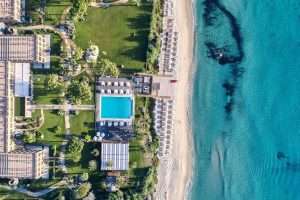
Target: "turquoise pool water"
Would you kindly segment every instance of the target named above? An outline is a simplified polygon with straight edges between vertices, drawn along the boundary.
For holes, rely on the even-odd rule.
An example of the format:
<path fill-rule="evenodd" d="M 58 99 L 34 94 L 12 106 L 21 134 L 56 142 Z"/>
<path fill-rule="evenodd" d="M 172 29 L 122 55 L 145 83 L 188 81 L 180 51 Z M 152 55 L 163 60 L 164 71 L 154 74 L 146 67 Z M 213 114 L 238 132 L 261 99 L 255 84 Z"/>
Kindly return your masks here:
<path fill-rule="evenodd" d="M 133 105 L 132 98 L 128 97 L 116 97 L 108 96 L 105 96 L 101 97 L 101 114 L 100 112 L 101 118 L 120 119 L 130 119 L 133 114 Z"/>

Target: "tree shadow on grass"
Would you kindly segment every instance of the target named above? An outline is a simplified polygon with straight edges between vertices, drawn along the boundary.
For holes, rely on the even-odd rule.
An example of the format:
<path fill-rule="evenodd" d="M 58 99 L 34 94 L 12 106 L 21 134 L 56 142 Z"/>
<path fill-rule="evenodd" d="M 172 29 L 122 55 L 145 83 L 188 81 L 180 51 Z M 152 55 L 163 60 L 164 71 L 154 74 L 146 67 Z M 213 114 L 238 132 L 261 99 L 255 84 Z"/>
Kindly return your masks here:
<path fill-rule="evenodd" d="M 138 16 L 134 17 L 127 18 L 127 20 L 128 24 L 127 22 L 128 27 L 130 27 L 132 29 L 141 30 L 145 29 L 149 30 L 150 28 L 151 16 L 151 12 L 148 13 L 144 14 L 139 14 Z"/>
<path fill-rule="evenodd" d="M 97 145 L 93 143 L 89 142 L 91 143 L 85 143 L 84 147 L 81 153 L 81 160 L 80 162 L 83 168 L 87 168 L 88 170 L 89 165 L 90 164 L 88 164 L 90 160 L 96 160 L 98 163 L 99 158 L 95 158 L 91 153 L 95 147 L 96 149 L 97 147 Z M 99 151 L 99 148 L 98 149 Z"/>

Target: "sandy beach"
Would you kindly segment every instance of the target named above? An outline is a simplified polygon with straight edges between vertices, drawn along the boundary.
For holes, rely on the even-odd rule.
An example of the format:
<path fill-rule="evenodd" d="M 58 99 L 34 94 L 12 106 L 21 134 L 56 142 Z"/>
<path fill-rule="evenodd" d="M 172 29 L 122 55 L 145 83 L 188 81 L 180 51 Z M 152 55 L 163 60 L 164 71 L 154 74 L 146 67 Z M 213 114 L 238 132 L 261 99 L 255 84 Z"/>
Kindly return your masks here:
<path fill-rule="evenodd" d="M 193 147 L 191 128 L 190 129 L 191 121 L 189 116 L 189 112 L 192 92 L 192 78 L 193 46 L 194 38 L 193 9 L 191 0 L 176 0 L 175 15 L 177 25 L 177 29 L 179 33 L 178 74 L 177 73 L 178 81 L 176 95 L 176 114 L 173 141 L 173 148 L 169 158 L 171 159 L 172 167 L 170 177 L 170 182 L 167 188 L 167 199 L 174 200 L 182 200 L 186 198 L 187 189 L 192 173 L 192 145 Z"/>

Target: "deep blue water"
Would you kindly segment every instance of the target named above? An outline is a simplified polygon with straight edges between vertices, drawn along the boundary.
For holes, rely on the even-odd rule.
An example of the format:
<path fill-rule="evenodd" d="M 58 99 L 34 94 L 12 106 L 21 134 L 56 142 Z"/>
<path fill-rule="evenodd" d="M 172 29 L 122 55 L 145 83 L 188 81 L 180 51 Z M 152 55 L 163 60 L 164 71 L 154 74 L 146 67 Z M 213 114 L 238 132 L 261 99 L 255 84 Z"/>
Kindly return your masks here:
<path fill-rule="evenodd" d="M 194 178 L 190 196 L 191 200 L 300 200 L 300 0 L 294 0 L 196 0 L 196 6 L 195 10 L 197 23 L 196 32 L 195 62 L 196 68 L 194 84 L 193 105 L 193 124 L 195 148 L 195 155 Z"/>

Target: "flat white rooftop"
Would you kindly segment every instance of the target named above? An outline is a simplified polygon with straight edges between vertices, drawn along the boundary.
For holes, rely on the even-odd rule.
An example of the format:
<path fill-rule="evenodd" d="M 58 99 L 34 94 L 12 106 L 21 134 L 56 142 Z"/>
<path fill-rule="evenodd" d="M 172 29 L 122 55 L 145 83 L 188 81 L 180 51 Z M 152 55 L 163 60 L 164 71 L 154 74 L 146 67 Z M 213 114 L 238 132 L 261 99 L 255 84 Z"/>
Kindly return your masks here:
<path fill-rule="evenodd" d="M 30 64 L 28 63 L 16 63 L 14 64 L 15 70 L 15 96 L 20 97 L 27 97 L 29 96 L 30 84 Z"/>
<path fill-rule="evenodd" d="M 101 170 L 117 171 L 128 170 L 129 166 L 129 144 L 127 143 L 102 143 L 101 146 Z"/>

